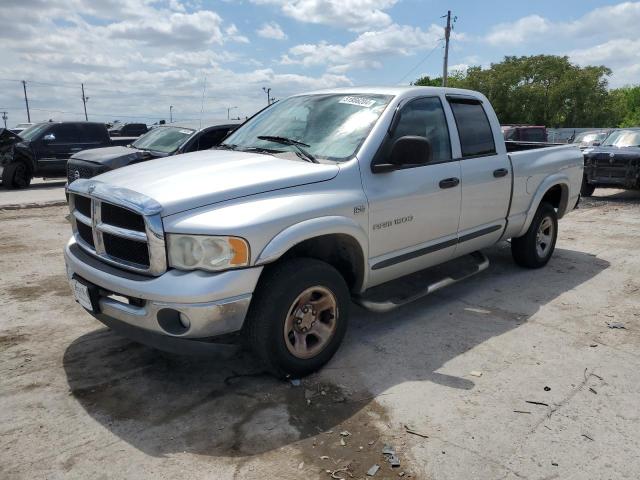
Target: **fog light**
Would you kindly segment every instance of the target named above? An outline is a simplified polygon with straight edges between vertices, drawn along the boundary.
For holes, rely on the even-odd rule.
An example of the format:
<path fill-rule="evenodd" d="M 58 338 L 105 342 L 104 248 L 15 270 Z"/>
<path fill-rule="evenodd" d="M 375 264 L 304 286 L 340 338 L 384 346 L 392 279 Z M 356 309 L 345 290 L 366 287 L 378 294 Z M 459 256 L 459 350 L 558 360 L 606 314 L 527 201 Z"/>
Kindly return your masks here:
<path fill-rule="evenodd" d="M 181 324 L 187 331 L 190 327 L 190 320 L 185 314 L 181 313 L 180 312 L 179 319 Z"/>
<path fill-rule="evenodd" d="M 164 308 L 157 312 L 157 321 L 161 328 L 168 333 L 174 335 L 181 335 L 187 332 L 190 327 L 190 321 L 187 316 L 176 310 L 168 308 Z"/>

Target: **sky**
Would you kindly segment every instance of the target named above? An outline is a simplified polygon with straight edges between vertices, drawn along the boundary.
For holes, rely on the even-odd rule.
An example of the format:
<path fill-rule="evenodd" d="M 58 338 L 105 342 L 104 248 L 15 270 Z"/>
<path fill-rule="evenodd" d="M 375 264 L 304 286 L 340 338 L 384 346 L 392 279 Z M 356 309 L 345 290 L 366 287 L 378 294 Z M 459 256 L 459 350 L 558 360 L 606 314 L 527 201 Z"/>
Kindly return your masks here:
<path fill-rule="evenodd" d="M 170 105 L 174 120 L 219 119 L 248 116 L 267 104 L 266 87 L 277 100 L 299 92 L 342 86 L 407 84 L 422 75 L 439 76 L 442 71 L 444 25 L 447 9 L 456 17 L 450 45 L 450 71 L 474 65 L 487 66 L 509 55 L 555 54 L 567 56 L 578 65 L 606 65 L 614 71 L 608 82 L 614 87 L 640 83 L 640 2 L 577 0 L 550 1 L 452 0 L 448 2 L 427 0 L 2 0 L 0 27 L 0 112 L 7 111 L 8 127 L 27 120 L 21 79 L 26 81 L 32 121 L 84 119 L 80 84 L 84 82 L 89 120 L 101 121 L 116 120 L 152 123 L 169 117 Z"/>

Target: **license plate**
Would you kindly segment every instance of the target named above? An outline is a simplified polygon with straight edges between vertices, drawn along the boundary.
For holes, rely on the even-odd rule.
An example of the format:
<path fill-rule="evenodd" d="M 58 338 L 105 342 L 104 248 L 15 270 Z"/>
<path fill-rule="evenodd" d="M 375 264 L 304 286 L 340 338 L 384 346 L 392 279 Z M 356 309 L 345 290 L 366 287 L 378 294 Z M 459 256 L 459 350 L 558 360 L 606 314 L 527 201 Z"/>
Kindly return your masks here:
<path fill-rule="evenodd" d="M 76 280 L 71 280 L 71 282 L 75 298 L 84 308 L 92 312 L 94 311 L 89 292 L 89 288 L 85 285 L 81 283 Z"/>

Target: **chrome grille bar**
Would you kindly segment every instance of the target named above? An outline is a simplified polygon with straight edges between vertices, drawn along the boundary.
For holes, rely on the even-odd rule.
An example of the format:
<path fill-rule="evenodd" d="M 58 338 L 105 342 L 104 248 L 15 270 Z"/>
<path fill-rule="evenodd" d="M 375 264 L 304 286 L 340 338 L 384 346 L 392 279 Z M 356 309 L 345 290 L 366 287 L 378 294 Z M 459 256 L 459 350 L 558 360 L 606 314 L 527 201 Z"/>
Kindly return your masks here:
<path fill-rule="evenodd" d="M 153 200 L 136 192 L 131 192 L 125 189 L 110 187 L 97 181 L 80 179 L 69 185 L 69 206 L 71 213 L 71 222 L 74 236 L 79 246 L 106 263 L 140 273 L 149 275 L 158 276 L 165 272 L 167 268 L 165 238 L 160 212 L 162 207 Z M 112 256 L 106 251 L 104 238 L 105 234 L 135 242 L 146 243 L 149 265 L 134 263 L 126 259 Z M 145 231 L 138 231 L 104 223 L 102 219 L 102 203 L 107 203 L 130 211 L 134 214 L 140 215 L 144 221 Z M 91 199 L 91 219 L 76 209 L 75 201 L 76 194 Z M 93 235 L 93 247 L 81 238 L 78 232 L 78 222 L 90 227 Z"/>

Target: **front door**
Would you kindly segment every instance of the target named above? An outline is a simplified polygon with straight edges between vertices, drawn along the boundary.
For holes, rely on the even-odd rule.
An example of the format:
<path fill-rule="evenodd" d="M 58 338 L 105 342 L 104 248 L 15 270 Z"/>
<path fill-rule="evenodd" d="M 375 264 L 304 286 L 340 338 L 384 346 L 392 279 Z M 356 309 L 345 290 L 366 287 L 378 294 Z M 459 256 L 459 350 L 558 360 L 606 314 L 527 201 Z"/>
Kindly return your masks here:
<path fill-rule="evenodd" d="M 460 173 L 460 162 L 452 159 L 450 139 L 445 115 L 440 97 L 422 97 L 411 100 L 401 108 L 395 129 L 382 146 L 375 159 L 374 163 L 385 163 L 384 158 L 389 155 L 394 141 L 403 136 L 421 136 L 430 141 L 431 153 L 423 165 L 382 173 L 375 173 L 363 168 L 363 182 L 369 205 L 369 248 L 370 286 L 381 283 L 450 259 L 455 249 L 461 198 Z"/>
<path fill-rule="evenodd" d="M 42 154 L 38 161 L 39 167 L 43 175 L 59 176 L 65 174 L 67 160 L 73 154 L 83 149 L 79 143 L 81 135 L 76 124 L 72 123 L 61 123 L 59 124 L 54 124 L 44 135 L 42 139 Z"/>

